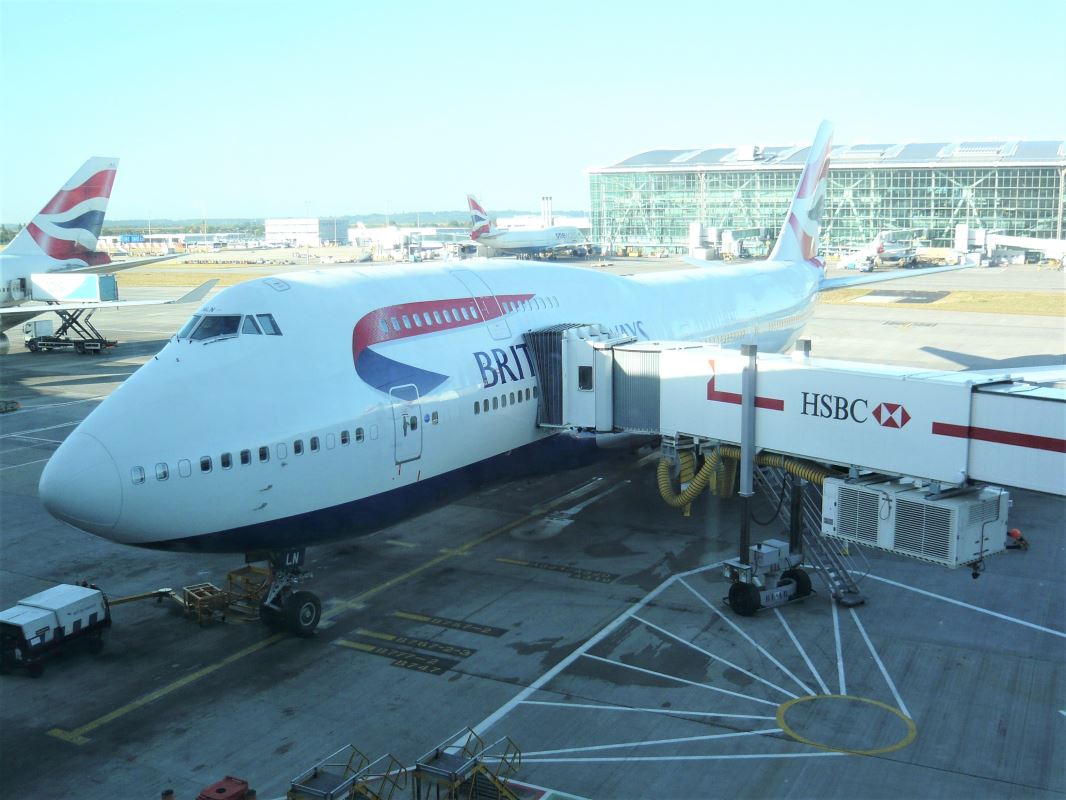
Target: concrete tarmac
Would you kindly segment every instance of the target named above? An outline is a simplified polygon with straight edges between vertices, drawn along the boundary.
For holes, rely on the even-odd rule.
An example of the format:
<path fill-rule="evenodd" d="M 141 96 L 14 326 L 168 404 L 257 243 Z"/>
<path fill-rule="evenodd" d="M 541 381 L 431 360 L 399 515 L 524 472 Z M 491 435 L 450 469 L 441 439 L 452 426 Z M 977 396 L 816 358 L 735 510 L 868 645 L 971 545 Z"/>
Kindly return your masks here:
<path fill-rule="evenodd" d="M 0 679 L 0 797 L 156 797 L 167 787 L 188 798 L 225 775 L 243 776 L 265 798 L 283 796 L 291 778 L 349 742 L 373 757 L 392 752 L 405 765 L 469 726 L 490 743 L 507 735 L 523 750 L 519 780 L 586 798 L 790 797 L 935 797 L 1054 798 L 1066 795 L 1066 585 L 1065 501 L 1015 489 L 1010 524 L 1022 528 L 1032 548 L 991 557 L 981 577 L 869 550 L 865 605 L 853 610 L 834 607 L 821 586 L 805 601 L 747 618 L 734 617 L 721 602 L 728 588 L 717 563 L 736 554 L 738 503 L 703 496 L 687 519 L 660 502 L 652 455 L 621 452 L 590 466 L 484 488 L 460 502 L 370 536 L 312 549 L 307 554 L 326 617 L 312 640 L 295 639 L 234 615 L 201 627 L 170 601 L 117 605 L 105 650 L 98 656 L 74 650 L 50 662 L 40 680 L 18 671 Z M 75 425 L 162 345 L 190 312 L 189 308 L 151 307 L 96 314 L 94 324 L 122 344 L 100 357 L 13 350 L 0 361 L 2 396 L 22 402 L 21 410 L 0 416 L 0 607 L 59 582 L 93 581 L 114 597 L 210 581 L 222 587 L 239 557 L 164 553 L 122 547 L 52 520 L 36 498 L 43 463 Z M 944 369 L 1017 367 L 1064 361 L 1063 318 L 985 315 L 851 304 L 819 306 L 807 329 L 815 355 Z M 1058 289 L 1037 277 L 1032 292 Z M 780 536 L 774 525 L 755 536 Z"/>

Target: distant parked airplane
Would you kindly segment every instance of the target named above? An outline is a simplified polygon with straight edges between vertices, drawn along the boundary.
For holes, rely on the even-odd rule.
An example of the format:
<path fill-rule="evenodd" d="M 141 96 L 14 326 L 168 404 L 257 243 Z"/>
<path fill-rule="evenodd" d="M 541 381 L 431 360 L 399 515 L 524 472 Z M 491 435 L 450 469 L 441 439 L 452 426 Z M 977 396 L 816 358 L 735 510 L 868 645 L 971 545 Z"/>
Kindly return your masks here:
<path fill-rule="evenodd" d="M 491 223 L 488 215 L 473 195 L 468 195 L 468 203 L 472 222 L 470 238 L 479 244 L 490 247 L 499 254 L 511 254 L 531 256 L 568 249 L 587 251 L 589 246 L 588 240 L 578 228 L 571 226 L 557 226 L 536 230 L 518 230 L 496 229 Z"/>
<path fill-rule="evenodd" d="M 34 300 L 34 276 L 49 273 L 109 273 L 176 258 L 172 255 L 112 263 L 109 255 L 96 249 L 118 164 L 117 158 L 94 157 L 87 160 L 30 222 L 17 235 L 0 254 L 0 353 L 6 353 L 11 345 L 3 332 L 45 312 L 77 314 L 87 309 L 201 301 L 215 282 L 209 281 L 183 297 L 175 300 L 106 301 L 100 302 L 55 302 L 51 304 L 23 305 Z"/>

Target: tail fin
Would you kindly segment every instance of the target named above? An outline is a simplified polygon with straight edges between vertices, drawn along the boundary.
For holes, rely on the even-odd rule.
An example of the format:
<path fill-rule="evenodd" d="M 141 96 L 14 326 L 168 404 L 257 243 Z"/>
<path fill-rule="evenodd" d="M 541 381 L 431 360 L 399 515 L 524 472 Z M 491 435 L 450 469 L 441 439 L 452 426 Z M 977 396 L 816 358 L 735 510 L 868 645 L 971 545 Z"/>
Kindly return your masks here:
<path fill-rule="evenodd" d="M 100 234 L 118 164 L 117 158 L 94 157 L 87 160 L 30 222 L 22 229 L 5 250 L 6 255 L 38 257 L 53 261 L 70 263 L 74 266 L 88 266 L 108 263 L 110 259 L 106 253 L 96 251 L 97 241 Z"/>
<path fill-rule="evenodd" d="M 489 217 L 473 195 L 468 195 L 468 205 L 471 215 L 471 231 L 470 236 L 472 240 L 477 241 L 481 236 L 490 232 L 491 228 Z"/>
<path fill-rule="evenodd" d="M 817 258 L 818 237 L 825 203 L 826 187 L 831 148 L 832 128 L 829 122 L 823 121 L 810 148 L 804 169 L 776 243 L 770 255 L 770 260 L 805 261 L 820 268 L 824 265 Z"/>

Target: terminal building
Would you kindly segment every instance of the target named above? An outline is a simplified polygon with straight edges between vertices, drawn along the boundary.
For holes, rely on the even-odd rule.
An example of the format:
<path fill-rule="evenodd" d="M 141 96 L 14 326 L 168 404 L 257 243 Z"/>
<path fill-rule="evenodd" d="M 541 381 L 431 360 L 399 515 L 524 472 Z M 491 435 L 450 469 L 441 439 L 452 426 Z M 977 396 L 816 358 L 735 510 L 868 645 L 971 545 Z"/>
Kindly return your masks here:
<path fill-rule="evenodd" d="M 324 245 L 348 245 L 348 234 L 349 220 L 345 218 L 332 217 L 330 218 L 269 218 L 265 220 L 264 242 L 269 245 L 300 247 L 316 247 Z"/>
<path fill-rule="evenodd" d="M 821 243 L 825 253 L 867 245 L 880 231 L 914 231 L 915 244 L 950 249 L 955 243 L 957 225 L 1007 236 L 1062 239 L 1066 228 L 1063 199 L 1066 192 L 1066 141 L 1000 141 L 982 142 L 836 145 L 832 152 Z M 765 255 L 775 239 L 806 158 L 808 146 L 767 147 L 749 146 L 705 149 L 644 151 L 612 166 L 589 169 L 592 239 L 616 252 L 632 247 L 643 252 L 687 252 L 726 229 L 748 244 L 751 256 Z"/>

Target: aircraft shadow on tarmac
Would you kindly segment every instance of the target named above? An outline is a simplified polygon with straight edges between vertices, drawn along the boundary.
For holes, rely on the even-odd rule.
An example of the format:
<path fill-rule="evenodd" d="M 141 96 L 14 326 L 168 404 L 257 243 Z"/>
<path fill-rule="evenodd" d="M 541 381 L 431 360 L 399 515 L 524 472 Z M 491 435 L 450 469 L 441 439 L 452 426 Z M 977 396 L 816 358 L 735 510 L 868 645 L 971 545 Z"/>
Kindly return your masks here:
<path fill-rule="evenodd" d="M 953 351 L 930 346 L 925 346 L 920 348 L 924 352 L 942 358 L 968 370 L 992 370 L 1004 368 L 1018 368 L 1066 364 L 1066 353 L 1053 354 L 1049 353 L 1020 356 L 1003 359 L 994 359 L 976 354 Z"/>

